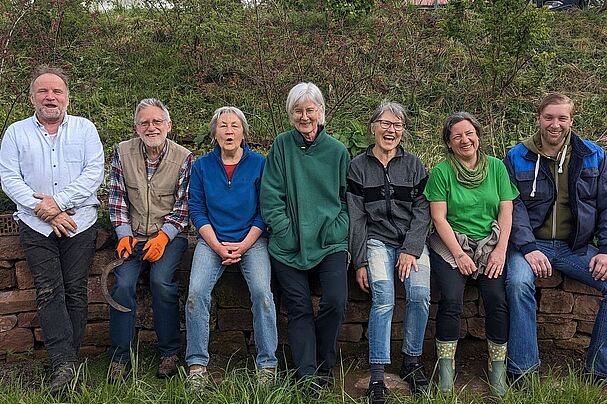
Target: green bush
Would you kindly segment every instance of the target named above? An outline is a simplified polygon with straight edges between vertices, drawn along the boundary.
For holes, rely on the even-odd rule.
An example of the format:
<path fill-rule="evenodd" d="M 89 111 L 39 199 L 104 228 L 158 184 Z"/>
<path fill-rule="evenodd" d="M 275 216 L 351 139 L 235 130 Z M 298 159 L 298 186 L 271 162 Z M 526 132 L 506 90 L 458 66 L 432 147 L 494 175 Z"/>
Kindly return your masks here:
<path fill-rule="evenodd" d="M 150 1 L 148 7 L 99 11 L 92 6 L 96 1 L 61 0 L 34 2 L 27 0 L 0 0 L 0 87 L 4 96 L 0 101 L 2 128 L 32 113 L 27 97 L 28 77 L 33 66 L 43 62 L 62 66 L 72 75 L 70 113 L 86 116 L 97 124 L 108 158 L 118 142 L 132 136 L 132 110 L 141 98 L 153 96 L 167 102 L 174 123 L 172 137 L 199 154 L 209 149 L 208 122 L 216 107 L 234 104 L 246 113 L 252 128 L 249 142 L 258 150 L 267 150 L 276 134 L 289 128 L 284 103 L 288 90 L 299 81 L 314 81 L 326 95 L 328 131 L 345 142 L 354 156 L 370 142 L 359 124 L 367 121 L 375 106 L 385 98 L 403 103 L 409 116 L 407 146 L 431 166 L 441 159 L 443 150 L 439 134 L 444 118 L 456 110 L 469 110 L 484 124 L 488 149 L 500 157 L 511 144 L 535 131 L 535 105 L 545 92 L 559 90 L 572 96 L 577 105 L 576 130 L 597 141 L 607 130 L 607 118 L 603 109 L 607 99 L 607 62 L 607 15 L 588 12 L 550 13 L 517 0 L 494 0 L 490 2 L 451 1 L 447 9 L 421 10 L 400 1 L 271 0 L 243 7 L 239 1 L 177 0 L 171 9 Z M 352 11 L 357 18 L 343 17 Z"/>

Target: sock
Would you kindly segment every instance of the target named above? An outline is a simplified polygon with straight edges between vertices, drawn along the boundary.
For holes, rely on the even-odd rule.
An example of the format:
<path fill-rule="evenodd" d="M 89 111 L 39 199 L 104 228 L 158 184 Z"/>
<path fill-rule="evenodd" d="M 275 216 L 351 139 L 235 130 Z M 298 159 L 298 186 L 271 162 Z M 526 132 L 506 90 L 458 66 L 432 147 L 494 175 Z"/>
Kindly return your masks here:
<path fill-rule="evenodd" d="M 370 383 L 371 384 L 377 381 L 383 381 L 384 379 L 384 365 L 382 364 L 372 364 L 370 365 L 370 369 L 371 375 L 369 384 Z"/>
<path fill-rule="evenodd" d="M 420 356 L 411 356 L 407 354 L 403 354 L 403 367 L 407 367 L 410 366 L 419 362 Z"/>

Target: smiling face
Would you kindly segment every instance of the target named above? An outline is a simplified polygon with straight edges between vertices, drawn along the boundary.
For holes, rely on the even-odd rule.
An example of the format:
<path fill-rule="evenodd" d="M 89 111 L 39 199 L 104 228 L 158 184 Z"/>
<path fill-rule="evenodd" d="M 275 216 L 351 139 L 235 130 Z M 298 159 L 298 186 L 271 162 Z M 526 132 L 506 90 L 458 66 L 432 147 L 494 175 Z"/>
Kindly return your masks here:
<path fill-rule="evenodd" d="M 49 73 L 45 73 L 36 78 L 32 86 L 32 92 L 30 95 L 30 100 L 35 109 L 36 116 L 42 124 L 53 124 L 62 121 L 69 104 L 69 96 L 67 86 L 59 76 Z"/>
<path fill-rule="evenodd" d="M 447 145 L 453 152 L 460 161 L 471 162 L 475 164 L 477 155 L 477 151 L 479 147 L 479 139 L 476 130 L 470 121 L 466 120 L 462 120 L 451 127 L 449 139 Z"/>
<path fill-rule="evenodd" d="M 295 106 L 292 112 L 292 121 L 294 126 L 304 137 L 308 141 L 313 141 L 318 133 L 318 129 L 320 116 L 320 106 L 310 100 L 308 100 L 296 105 Z"/>
<path fill-rule="evenodd" d="M 384 153 L 389 153 L 396 149 L 396 147 L 400 144 L 404 128 L 399 126 L 404 124 L 396 115 L 389 111 L 386 111 L 372 124 L 372 132 L 374 135 L 376 146 Z M 395 125 L 400 129 L 396 130 Z"/>
<path fill-rule="evenodd" d="M 538 123 L 543 147 L 547 148 L 551 151 L 558 152 L 561 148 L 566 138 L 570 133 L 573 122 L 571 107 L 569 104 L 548 104 L 538 116 Z"/>
<path fill-rule="evenodd" d="M 244 138 L 244 129 L 241 121 L 236 114 L 230 112 L 219 115 L 215 132 L 215 138 L 221 150 L 227 152 L 234 152 L 242 145 Z"/>
<path fill-rule="evenodd" d="M 172 126 L 170 121 L 166 119 L 164 112 L 161 108 L 154 106 L 150 106 L 141 109 L 137 117 L 137 123 L 135 127 L 137 133 L 144 143 L 146 147 L 154 149 L 163 147 L 168 134 L 171 130 Z"/>

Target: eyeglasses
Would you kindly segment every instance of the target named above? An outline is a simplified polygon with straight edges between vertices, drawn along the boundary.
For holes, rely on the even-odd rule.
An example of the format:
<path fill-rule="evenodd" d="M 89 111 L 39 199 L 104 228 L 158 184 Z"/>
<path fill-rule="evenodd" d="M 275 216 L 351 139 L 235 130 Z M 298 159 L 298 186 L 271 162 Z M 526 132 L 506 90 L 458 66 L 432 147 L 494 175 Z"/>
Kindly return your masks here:
<path fill-rule="evenodd" d="M 157 127 L 161 126 L 166 120 L 167 119 L 154 119 L 150 121 L 145 121 L 137 123 L 137 126 L 142 129 L 148 129 L 150 126 Z"/>
<path fill-rule="evenodd" d="M 308 116 L 312 115 L 318 111 L 318 109 L 316 108 L 306 108 L 305 110 L 299 109 L 295 109 L 293 112 L 293 116 L 297 118 L 299 118 L 303 117 L 305 111 L 306 116 Z"/>
<path fill-rule="evenodd" d="M 401 122 L 393 122 L 386 120 L 377 120 L 374 122 L 379 123 L 379 124 L 382 129 L 386 130 L 393 126 L 394 130 L 397 131 L 402 131 L 404 128 L 404 124 Z"/>

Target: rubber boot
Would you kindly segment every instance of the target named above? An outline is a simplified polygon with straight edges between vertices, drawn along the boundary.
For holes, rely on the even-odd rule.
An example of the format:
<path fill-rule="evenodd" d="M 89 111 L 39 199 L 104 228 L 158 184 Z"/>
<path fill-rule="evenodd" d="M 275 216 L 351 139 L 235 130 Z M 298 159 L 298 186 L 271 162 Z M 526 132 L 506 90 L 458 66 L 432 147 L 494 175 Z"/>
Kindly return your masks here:
<path fill-rule="evenodd" d="M 455 372 L 455 354 L 458 341 L 442 341 L 436 340 L 438 363 L 439 388 L 442 393 L 450 393 L 453 391 Z"/>
<path fill-rule="evenodd" d="M 488 339 L 487 341 L 488 345 L 488 380 L 491 393 L 495 396 L 502 397 L 506 394 L 508 387 L 506 373 L 506 365 L 507 343 L 499 344 L 493 342 Z"/>

